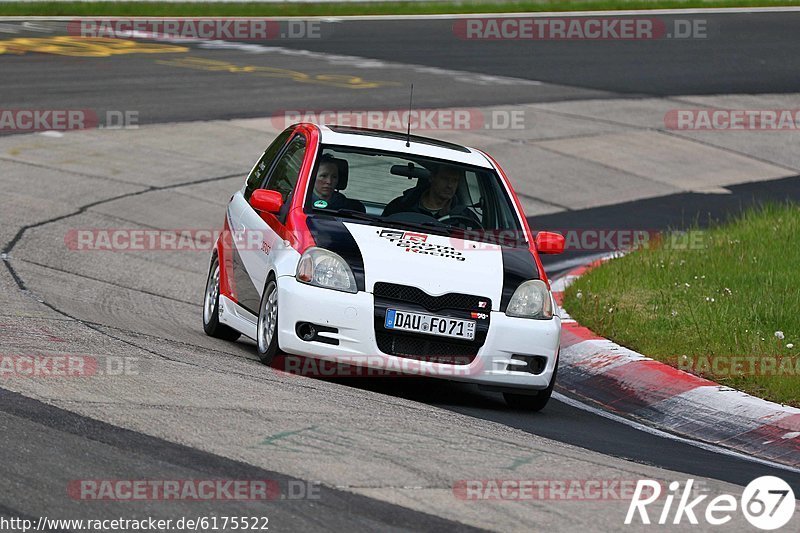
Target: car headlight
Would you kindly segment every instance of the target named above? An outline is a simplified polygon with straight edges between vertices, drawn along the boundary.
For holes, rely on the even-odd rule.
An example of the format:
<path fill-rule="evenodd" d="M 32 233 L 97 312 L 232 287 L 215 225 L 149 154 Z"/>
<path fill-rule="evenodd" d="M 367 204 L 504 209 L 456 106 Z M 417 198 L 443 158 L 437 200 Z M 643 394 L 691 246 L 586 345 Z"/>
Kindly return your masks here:
<path fill-rule="evenodd" d="M 550 319 L 553 315 L 553 310 L 551 297 L 548 289 L 545 283 L 540 280 L 531 280 L 523 283 L 519 286 L 513 295 L 507 307 L 506 312 L 506 316 L 539 319 Z"/>
<path fill-rule="evenodd" d="M 332 289 L 352 293 L 358 292 L 353 272 L 342 257 L 335 253 L 321 248 L 311 247 L 303 253 L 297 266 L 296 277 L 297 281 L 319 287 Z"/>

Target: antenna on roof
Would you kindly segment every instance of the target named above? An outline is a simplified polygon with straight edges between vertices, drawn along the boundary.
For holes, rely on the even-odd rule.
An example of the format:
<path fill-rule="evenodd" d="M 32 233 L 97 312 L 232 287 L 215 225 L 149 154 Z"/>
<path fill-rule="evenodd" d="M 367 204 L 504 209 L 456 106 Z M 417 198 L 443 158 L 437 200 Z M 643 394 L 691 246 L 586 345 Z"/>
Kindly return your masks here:
<path fill-rule="evenodd" d="M 408 122 L 407 133 L 407 138 L 406 147 L 410 147 L 410 134 L 411 120 L 411 116 L 413 101 L 413 82 L 411 86 L 409 106 Z"/>

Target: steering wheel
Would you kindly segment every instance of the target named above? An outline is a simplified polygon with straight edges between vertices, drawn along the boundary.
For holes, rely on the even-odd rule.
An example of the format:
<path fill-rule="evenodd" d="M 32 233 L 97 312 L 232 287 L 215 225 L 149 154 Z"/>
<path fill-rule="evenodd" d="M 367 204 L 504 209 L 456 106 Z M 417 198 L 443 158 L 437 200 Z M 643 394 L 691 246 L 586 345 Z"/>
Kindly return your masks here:
<path fill-rule="evenodd" d="M 462 222 L 462 224 L 449 224 L 459 227 L 465 226 L 465 229 L 479 229 L 483 230 L 484 228 L 480 221 L 470 216 L 462 214 L 453 214 L 449 215 L 446 215 L 438 219 L 439 222 L 446 223 L 457 220 Z"/>

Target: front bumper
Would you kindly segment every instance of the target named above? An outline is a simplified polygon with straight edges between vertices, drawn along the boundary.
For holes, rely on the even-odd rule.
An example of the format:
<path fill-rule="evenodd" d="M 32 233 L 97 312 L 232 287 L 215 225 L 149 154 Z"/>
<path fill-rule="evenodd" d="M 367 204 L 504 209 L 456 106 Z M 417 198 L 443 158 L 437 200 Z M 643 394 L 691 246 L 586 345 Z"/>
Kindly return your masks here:
<path fill-rule="evenodd" d="M 484 343 L 470 364 L 460 365 L 423 361 L 382 353 L 377 344 L 374 317 L 375 304 L 372 293 L 362 292 L 352 294 L 310 286 L 297 282 L 293 276 L 283 276 L 278 279 L 278 298 L 279 306 L 278 323 L 279 345 L 286 353 L 374 368 L 396 370 L 409 374 L 414 374 L 477 384 L 534 390 L 546 388 L 549 384 L 556 364 L 560 341 L 561 321 L 556 315 L 550 320 L 536 320 L 508 317 L 503 312 L 492 311 L 489 328 Z M 326 338 L 335 340 L 337 344 L 301 340 L 296 331 L 297 323 L 306 322 L 338 329 L 337 333 L 322 333 Z M 510 357 L 516 355 L 543 357 L 546 361 L 537 375 L 525 370 L 524 366 Z"/>

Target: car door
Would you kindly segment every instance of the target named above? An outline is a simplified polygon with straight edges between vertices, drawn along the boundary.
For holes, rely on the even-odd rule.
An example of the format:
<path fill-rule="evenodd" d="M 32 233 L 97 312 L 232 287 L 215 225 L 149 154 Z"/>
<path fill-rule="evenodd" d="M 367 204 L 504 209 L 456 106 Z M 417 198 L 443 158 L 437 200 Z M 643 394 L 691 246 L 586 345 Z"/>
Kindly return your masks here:
<path fill-rule="evenodd" d="M 261 289 L 255 288 L 245 268 L 241 254 L 252 244 L 247 239 L 253 240 L 253 235 L 247 231 L 247 227 L 242 217 L 244 210 L 249 208 L 249 200 L 254 190 L 263 187 L 273 166 L 282 152 L 293 132 L 293 127 L 281 133 L 269 146 L 254 165 L 242 189 L 234 194 L 228 206 L 228 224 L 231 231 L 233 244 L 230 261 L 231 265 L 229 275 L 233 278 L 235 290 L 235 301 L 255 314 L 258 308 Z"/>
<path fill-rule="evenodd" d="M 300 175 L 302 165 L 308 146 L 308 141 L 302 132 L 295 132 L 270 168 L 266 179 L 261 188 L 278 191 L 283 199 L 283 206 L 279 214 L 261 213 L 254 209 L 248 201 L 241 212 L 240 219 L 241 225 L 246 229 L 245 234 L 238 244 L 243 267 L 249 279 L 243 279 L 241 283 L 249 283 L 247 296 L 240 290 L 240 304 L 256 315 L 268 272 L 273 268 L 276 255 L 284 248 L 283 226 L 291 203 L 291 198 Z"/>

